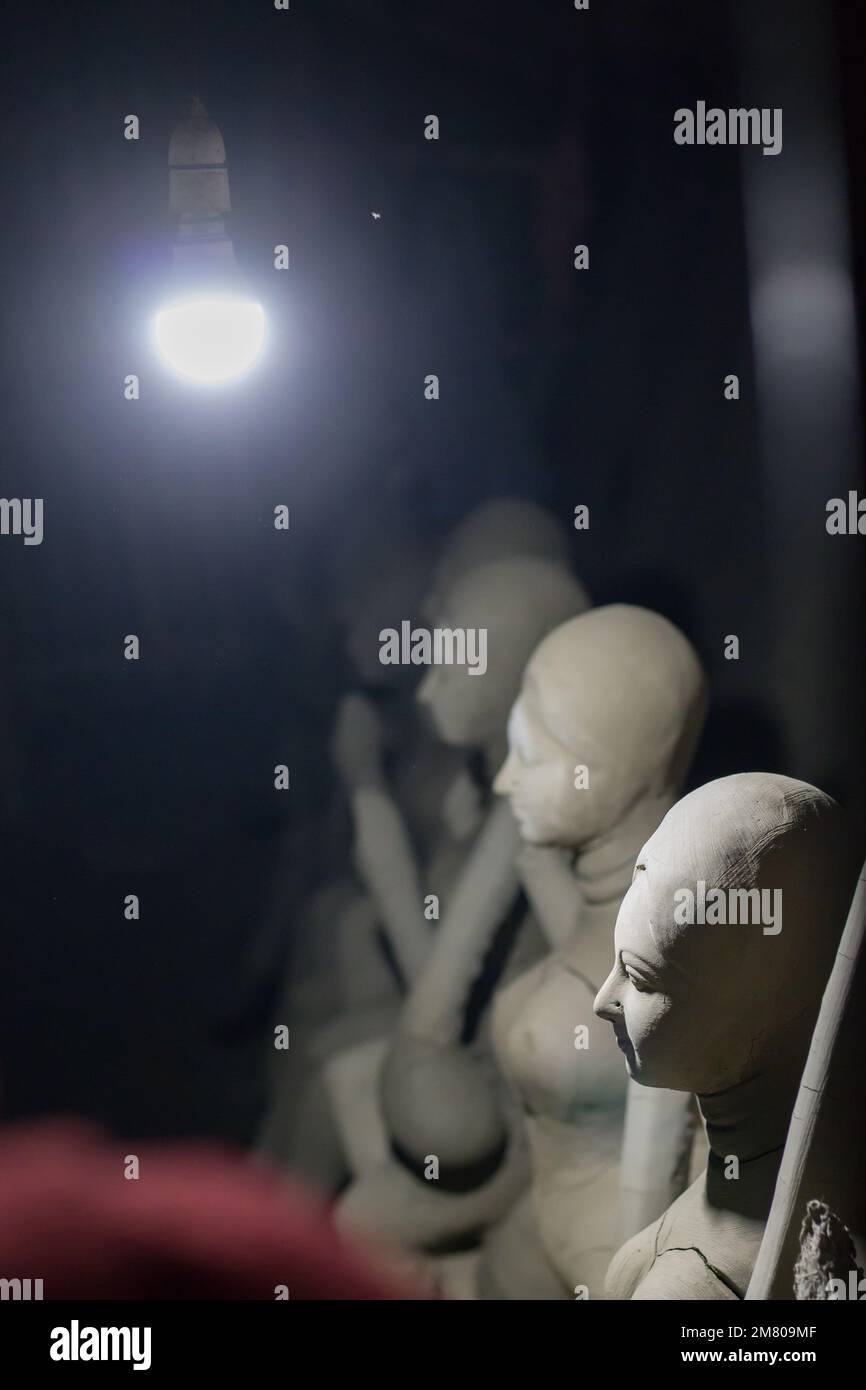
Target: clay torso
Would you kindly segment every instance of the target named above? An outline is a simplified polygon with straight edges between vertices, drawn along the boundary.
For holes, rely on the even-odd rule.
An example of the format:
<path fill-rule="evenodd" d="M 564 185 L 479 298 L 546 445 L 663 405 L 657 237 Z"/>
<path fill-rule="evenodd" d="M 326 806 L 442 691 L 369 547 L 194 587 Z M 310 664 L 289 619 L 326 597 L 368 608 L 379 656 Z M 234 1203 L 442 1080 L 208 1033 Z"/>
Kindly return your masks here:
<path fill-rule="evenodd" d="M 603 1277 L 613 1251 L 615 1210 L 625 1085 L 620 1052 L 593 1014 L 597 972 L 609 945 L 616 905 L 585 906 L 581 929 L 569 946 L 550 955 L 497 995 L 494 1011 L 494 1040 L 499 1064 L 521 1101 L 525 1113 L 534 1168 L 533 1202 L 544 1252 L 569 1294 L 577 1284 L 586 1286 L 591 1297 L 603 1297 Z"/>
<path fill-rule="evenodd" d="M 763 1233 L 764 1219 L 713 1208 L 706 1196 L 706 1174 L 702 1174 L 671 1206 L 661 1219 L 628 1241 L 612 1261 L 607 1279 L 607 1296 L 616 1299 L 714 1300 L 743 1299 Z"/>

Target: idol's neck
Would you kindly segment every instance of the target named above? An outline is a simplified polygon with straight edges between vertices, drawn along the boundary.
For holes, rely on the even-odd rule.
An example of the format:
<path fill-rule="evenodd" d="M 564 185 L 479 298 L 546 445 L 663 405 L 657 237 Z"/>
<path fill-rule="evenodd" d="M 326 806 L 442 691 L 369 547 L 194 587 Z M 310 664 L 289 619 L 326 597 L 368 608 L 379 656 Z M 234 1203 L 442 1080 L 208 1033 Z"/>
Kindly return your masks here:
<path fill-rule="evenodd" d="M 709 1153 L 705 1194 L 712 1205 L 754 1215 L 767 1215 L 808 1049 L 814 1017 L 800 1017 L 773 1039 L 773 1043 L 747 1077 L 730 1088 L 713 1094 L 699 1094 L 698 1100 L 706 1125 Z"/>
<path fill-rule="evenodd" d="M 656 829 L 676 799 L 671 791 L 649 794 L 638 799 L 617 823 L 601 835 L 577 848 L 575 864 L 575 872 L 586 902 L 594 904 L 621 900 L 631 883 L 637 854 Z"/>

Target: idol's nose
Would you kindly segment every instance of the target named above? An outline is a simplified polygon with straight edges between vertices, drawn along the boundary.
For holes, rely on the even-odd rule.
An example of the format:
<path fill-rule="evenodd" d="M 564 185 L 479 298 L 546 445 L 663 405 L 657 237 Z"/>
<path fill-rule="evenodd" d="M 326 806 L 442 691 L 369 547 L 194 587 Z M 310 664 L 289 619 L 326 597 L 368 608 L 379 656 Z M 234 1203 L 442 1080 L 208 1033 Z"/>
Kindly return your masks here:
<path fill-rule="evenodd" d="M 594 1001 L 593 1009 L 596 1015 L 613 1025 L 621 1019 L 623 1010 L 620 998 L 621 970 L 616 962 L 607 979 L 598 992 Z"/>
<path fill-rule="evenodd" d="M 516 761 L 514 753 L 510 752 L 493 780 L 493 789 L 494 793 L 501 796 L 508 796 L 514 791 L 516 784 Z"/>

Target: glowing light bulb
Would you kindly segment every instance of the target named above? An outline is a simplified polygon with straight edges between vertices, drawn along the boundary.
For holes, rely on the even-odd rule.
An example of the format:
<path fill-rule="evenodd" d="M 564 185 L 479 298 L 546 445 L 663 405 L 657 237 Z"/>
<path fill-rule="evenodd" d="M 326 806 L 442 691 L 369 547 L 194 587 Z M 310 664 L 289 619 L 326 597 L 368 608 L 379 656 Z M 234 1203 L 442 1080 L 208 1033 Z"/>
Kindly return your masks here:
<path fill-rule="evenodd" d="M 182 378 L 203 384 L 220 384 L 243 377 L 261 356 L 265 341 L 266 321 L 262 306 L 255 301 L 230 295 L 198 294 L 179 300 L 158 311 L 153 320 L 153 334 L 157 348 L 164 361 Z"/>
<path fill-rule="evenodd" d="M 231 210 L 225 147 L 220 130 L 209 117 L 201 101 L 195 97 L 187 114 L 175 126 L 169 145 L 169 204 L 179 220 L 165 298 L 151 325 L 153 343 L 160 357 L 181 379 L 206 386 L 219 385 L 243 378 L 262 356 L 267 328 L 264 310 L 248 290 L 236 263 L 233 243 L 224 223 Z"/>

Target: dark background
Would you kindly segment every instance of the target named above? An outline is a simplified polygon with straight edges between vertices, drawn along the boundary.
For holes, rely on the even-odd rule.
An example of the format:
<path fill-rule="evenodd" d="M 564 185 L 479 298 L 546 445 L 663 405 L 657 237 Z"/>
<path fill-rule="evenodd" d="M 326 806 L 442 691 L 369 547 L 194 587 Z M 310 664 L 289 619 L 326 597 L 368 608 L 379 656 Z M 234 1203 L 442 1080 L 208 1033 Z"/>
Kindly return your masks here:
<path fill-rule="evenodd" d="M 596 602 L 642 602 L 678 622 L 699 648 L 711 676 L 714 708 L 692 781 L 760 767 L 814 780 L 857 809 L 863 781 L 862 538 L 827 538 L 825 500 L 861 483 L 854 431 L 855 361 L 835 332 L 828 347 L 805 313 L 792 332 L 808 360 L 781 369 L 781 437 L 755 354 L 746 162 L 757 163 L 786 235 L 843 240 L 863 226 L 863 33 L 854 6 L 772 0 L 593 3 L 585 15 L 564 0 L 302 3 L 278 13 L 267 0 L 118 4 L 8 8 L 1 127 L 5 179 L 2 495 L 45 498 L 44 544 L 0 537 L 0 733 L 3 890 L 0 966 L 0 1103 L 8 1116 L 64 1109 L 99 1117 L 121 1134 L 251 1133 L 261 1104 L 262 1029 L 226 1025 L 245 1011 L 249 969 L 282 865 L 298 890 L 345 868 L 345 842 L 321 832 L 332 785 L 327 742 L 337 696 L 347 683 L 334 588 L 400 540 L 437 536 L 483 496 L 510 491 L 535 496 L 569 521 L 578 502 L 590 505 L 591 530 L 574 535 L 575 564 Z M 196 92 L 227 141 L 237 258 L 265 304 L 274 333 L 266 363 L 240 388 L 204 397 L 167 381 L 150 359 L 144 331 L 170 257 L 167 139 Z M 679 105 L 775 105 L 784 89 L 785 153 L 675 147 L 671 117 Z M 816 130 L 838 158 L 846 204 L 809 171 L 829 167 L 810 142 Z M 853 269 L 862 350 L 863 258 L 855 236 Z M 420 386 L 429 371 L 442 376 L 442 401 L 426 404 Z M 275 763 L 291 766 L 291 792 L 273 791 Z M 590 244 L 590 272 L 573 271 L 572 247 Z M 273 507 L 291 506 L 291 532 L 273 531 Z M 292 270 L 273 271 L 273 246 L 289 244 Z M 140 374 L 141 401 L 123 400 L 123 377 Z M 141 636 L 142 660 L 123 660 L 125 634 Z M 723 376 L 740 375 L 740 402 L 724 401 Z M 141 896 L 141 921 L 123 919 L 125 894 Z M 722 659 L 726 634 L 740 635 L 741 661 Z M 422 139 L 428 112 L 441 118 L 439 143 Z M 123 140 L 126 114 L 140 116 L 141 140 Z M 797 185 L 793 205 L 772 189 L 786 175 Z"/>

